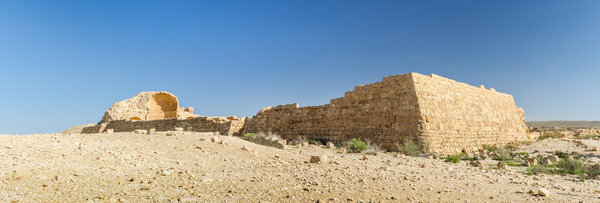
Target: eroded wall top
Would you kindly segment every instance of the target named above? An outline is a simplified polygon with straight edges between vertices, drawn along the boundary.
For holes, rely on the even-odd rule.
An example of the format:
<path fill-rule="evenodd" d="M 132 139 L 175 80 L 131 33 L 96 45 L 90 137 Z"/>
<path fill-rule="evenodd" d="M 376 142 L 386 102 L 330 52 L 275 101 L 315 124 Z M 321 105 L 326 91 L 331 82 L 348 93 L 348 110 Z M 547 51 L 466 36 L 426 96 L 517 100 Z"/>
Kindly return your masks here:
<path fill-rule="evenodd" d="M 149 91 L 147 92 L 141 92 L 133 97 L 113 104 L 105 113 L 101 121 L 102 122 L 106 122 L 120 120 L 144 120 L 142 121 L 173 118 L 178 118 L 182 119 L 198 117 L 198 115 L 193 114 L 193 109 L 190 107 L 185 109 L 179 106 L 177 97 L 170 93 L 165 91 Z"/>

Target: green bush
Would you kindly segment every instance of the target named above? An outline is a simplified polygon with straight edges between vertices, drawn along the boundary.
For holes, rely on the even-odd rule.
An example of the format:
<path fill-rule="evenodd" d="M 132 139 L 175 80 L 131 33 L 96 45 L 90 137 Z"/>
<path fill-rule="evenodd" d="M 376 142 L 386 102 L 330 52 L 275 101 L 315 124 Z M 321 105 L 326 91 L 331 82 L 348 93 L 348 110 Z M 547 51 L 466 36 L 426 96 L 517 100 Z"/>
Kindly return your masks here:
<path fill-rule="evenodd" d="M 459 163 L 461 159 L 461 155 L 460 154 L 458 155 L 449 155 L 445 158 L 445 162 L 458 163 Z"/>
<path fill-rule="evenodd" d="M 348 152 L 353 153 L 359 153 L 366 150 L 368 148 L 366 143 L 360 140 L 360 138 L 354 138 L 344 143 L 343 144 L 344 147 L 347 148 Z"/>
<path fill-rule="evenodd" d="M 552 167 L 547 165 L 534 165 L 529 167 L 528 167 L 526 171 L 526 174 L 529 175 L 541 173 L 552 173 Z"/>
<path fill-rule="evenodd" d="M 311 145 L 324 145 L 328 142 L 326 140 L 322 139 L 310 139 L 306 141 Z"/>
<path fill-rule="evenodd" d="M 244 134 L 244 139 L 253 139 L 258 135 L 255 133 L 248 133 Z"/>
<path fill-rule="evenodd" d="M 570 154 L 561 151 L 559 150 L 555 151 L 554 154 L 560 158 L 564 158 L 568 156 Z"/>
<path fill-rule="evenodd" d="M 558 161 L 556 164 L 556 169 L 555 173 L 561 174 L 565 173 L 570 174 L 582 174 L 583 172 L 584 161 L 580 159 L 565 159 Z"/>
<path fill-rule="evenodd" d="M 592 179 L 597 176 L 600 175 L 600 164 L 596 164 L 592 165 L 588 165 L 583 168 L 583 173 L 586 178 L 588 178 Z"/>
<path fill-rule="evenodd" d="M 397 148 L 398 152 L 409 156 L 417 156 L 421 154 L 426 150 L 426 146 L 423 144 L 419 142 L 416 142 L 411 139 L 407 139 L 402 143 L 396 143 Z"/>

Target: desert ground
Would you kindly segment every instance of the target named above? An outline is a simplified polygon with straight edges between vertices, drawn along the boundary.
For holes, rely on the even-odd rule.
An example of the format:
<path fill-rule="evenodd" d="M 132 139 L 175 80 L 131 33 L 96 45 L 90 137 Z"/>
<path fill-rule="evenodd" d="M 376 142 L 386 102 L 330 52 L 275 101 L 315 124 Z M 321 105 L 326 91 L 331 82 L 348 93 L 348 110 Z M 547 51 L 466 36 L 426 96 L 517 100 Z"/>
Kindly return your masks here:
<path fill-rule="evenodd" d="M 118 133 L 108 134 L 50 134 L 28 135 L 0 135 L 0 201 L 11 202 L 138 202 L 142 201 L 167 202 L 402 202 L 600 202 L 600 181 L 592 179 L 581 181 L 574 175 L 559 175 L 547 174 L 527 175 L 525 171 L 527 167 L 509 166 L 505 169 L 497 169 L 495 160 L 485 159 L 479 167 L 472 166 L 468 160 L 454 163 L 430 156 L 420 157 L 406 156 L 402 154 L 371 151 L 367 153 L 339 153 L 340 149 L 308 144 L 288 145 L 283 149 L 256 144 L 237 137 L 215 135 L 211 133 L 183 132 L 158 132 L 151 134 Z M 597 162 L 599 153 L 586 151 L 587 147 L 568 139 L 546 139 L 541 141 L 517 147 L 518 151 L 537 153 L 558 150 L 583 154 L 592 162 Z M 599 140 L 585 140 L 586 145 L 600 145 Z M 541 187 L 549 191 L 546 197 L 537 193 Z M 323 158 L 317 163 L 311 163 L 311 155 Z"/>

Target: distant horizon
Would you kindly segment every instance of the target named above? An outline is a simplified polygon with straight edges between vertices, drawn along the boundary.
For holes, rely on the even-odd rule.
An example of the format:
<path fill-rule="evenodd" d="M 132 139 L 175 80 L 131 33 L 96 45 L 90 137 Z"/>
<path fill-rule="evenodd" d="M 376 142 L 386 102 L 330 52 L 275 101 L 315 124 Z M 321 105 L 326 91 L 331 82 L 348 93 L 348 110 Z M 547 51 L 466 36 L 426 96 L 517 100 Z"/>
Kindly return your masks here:
<path fill-rule="evenodd" d="M 0 103 L 0 134 L 30 134 L 62 131 L 78 124 L 96 123 L 113 103 L 133 96 L 139 92 L 150 90 L 168 91 L 180 98 L 180 106 L 192 106 L 197 114 L 211 116 L 252 116 L 263 107 L 296 102 L 303 106 L 322 105 L 352 89 L 355 85 L 379 82 L 384 76 L 413 72 L 425 74 L 431 73 L 476 86 L 483 85 L 514 96 L 516 105 L 525 109 L 525 118 L 534 121 L 573 120 L 600 120 L 600 95 L 597 90 L 600 71 L 600 2 L 588 0 L 572 2 L 553 0 L 542 3 L 535 1 L 445 1 L 441 0 L 425 1 L 291 1 L 172 2 L 138 1 L 12 1 L 0 4 L 0 91 L 4 96 Z"/>

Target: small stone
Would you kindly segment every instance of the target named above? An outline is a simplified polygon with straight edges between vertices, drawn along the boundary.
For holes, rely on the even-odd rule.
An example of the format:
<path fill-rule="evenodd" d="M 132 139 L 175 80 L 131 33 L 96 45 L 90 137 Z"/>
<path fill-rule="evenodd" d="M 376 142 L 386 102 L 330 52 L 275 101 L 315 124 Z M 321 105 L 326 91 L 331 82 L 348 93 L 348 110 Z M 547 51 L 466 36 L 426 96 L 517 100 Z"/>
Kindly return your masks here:
<path fill-rule="evenodd" d="M 360 159 L 365 161 L 369 159 L 366 155 L 365 155 L 362 155 L 364 156 Z"/>
<path fill-rule="evenodd" d="M 111 134 L 114 133 L 114 129 L 107 129 L 106 132 L 107 134 Z"/>
<path fill-rule="evenodd" d="M 526 193 L 531 194 L 535 194 L 535 191 L 531 189 Z"/>
<path fill-rule="evenodd" d="M 166 136 L 176 136 L 176 134 L 174 133 L 167 133 Z"/>
<path fill-rule="evenodd" d="M 213 136 L 211 139 L 211 141 L 217 143 L 221 142 L 222 139 L 218 136 Z"/>
<path fill-rule="evenodd" d="M 146 130 L 141 129 L 138 129 L 134 130 L 134 133 L 137 134 L 146 134 L 149 132 Z"/>
<path fill-rule="evenodd" d="M 501 169 L 506 169 L 507 165 L 503 162 L 498 162 L 497 165 L 498 168 Z"/>
<path fill-rule="evenodd" d="M 483 164 L 481 161 L 477 160 L 473 161 L 472 162 L 471 160 L 470 165 L 476 167 L 481 167 Z"/>
<path fill-rule="evenodd" d="M 326 147 L 329 148 L 335 148 L 335 145 L 333 143 L 329 142 L 327 142 Z"/>
<path fill-rule="evenodd" d="M 308 142 L 304 142 L 300 145 L 303 147 L 305 147 L 309 146 L 309 143 Z"/>
<path fill-rule="evenodd" d="M 172 172 L 167 170 L 163 171 L 160 173 L 164 176 L 168 176 L 172 175 Z"/>
<path fill-rule="evenodd" d="M 205 177 L 201 179 L 201 182 L 205 183 L 209 183 L 213 181 L 213 180 L 214 179 Z"/>
<path fill-rule="evenodd" d="M 550 192 L 545 188 L 539 188 L 538 191 L 538 195 L 543 196 L 549 196 L 550 194 Z"/>
<path fill-rule="evenodd" d="M 252 151 L 249 147 L 245 146 L 244 147 L 243 145 L 242 150 L 247 151 Z"/>
<path fill-rule="evenodd" d="M 155 133 L 156 129 L 154 128 L 150 128 L 152 129 L 149 129 L 148 133 L 151 134 Z"/>
<path fill-rule="evenodd" d="M 327 160 L 326 156 L 322 155 L 320 156 L 311 156 L 310 163 L 325 163 Z"/>
<path fill-rule="evenodd" d="M 281 157 L 277 154 L 275 154 L 274 157 L 278 159 Z"/>
<path fill-rule="evenodd" d="M 339 148 L 341 149 L 337 152 L 341 154 L 346 154 L 347 152 L 346 148 Z"/>
<path fill-rule="evenodd" d="M 184 128 L 179 127 L 175 127 L 174 130 L 177 131 L 184 131 Z"/>
<path fill-rule="evenodd" d="M 590 151 L 599 151 L 599 148 L 597 147 L 592 147 L 591 146 Z"/>
<path fill-rule="evenodd" d="M 536 158 L 534 157 L 529 157 L 531 158 L 527 158 L 528 167 L 529 166 L 537 165 L 538 163 Z"/>

